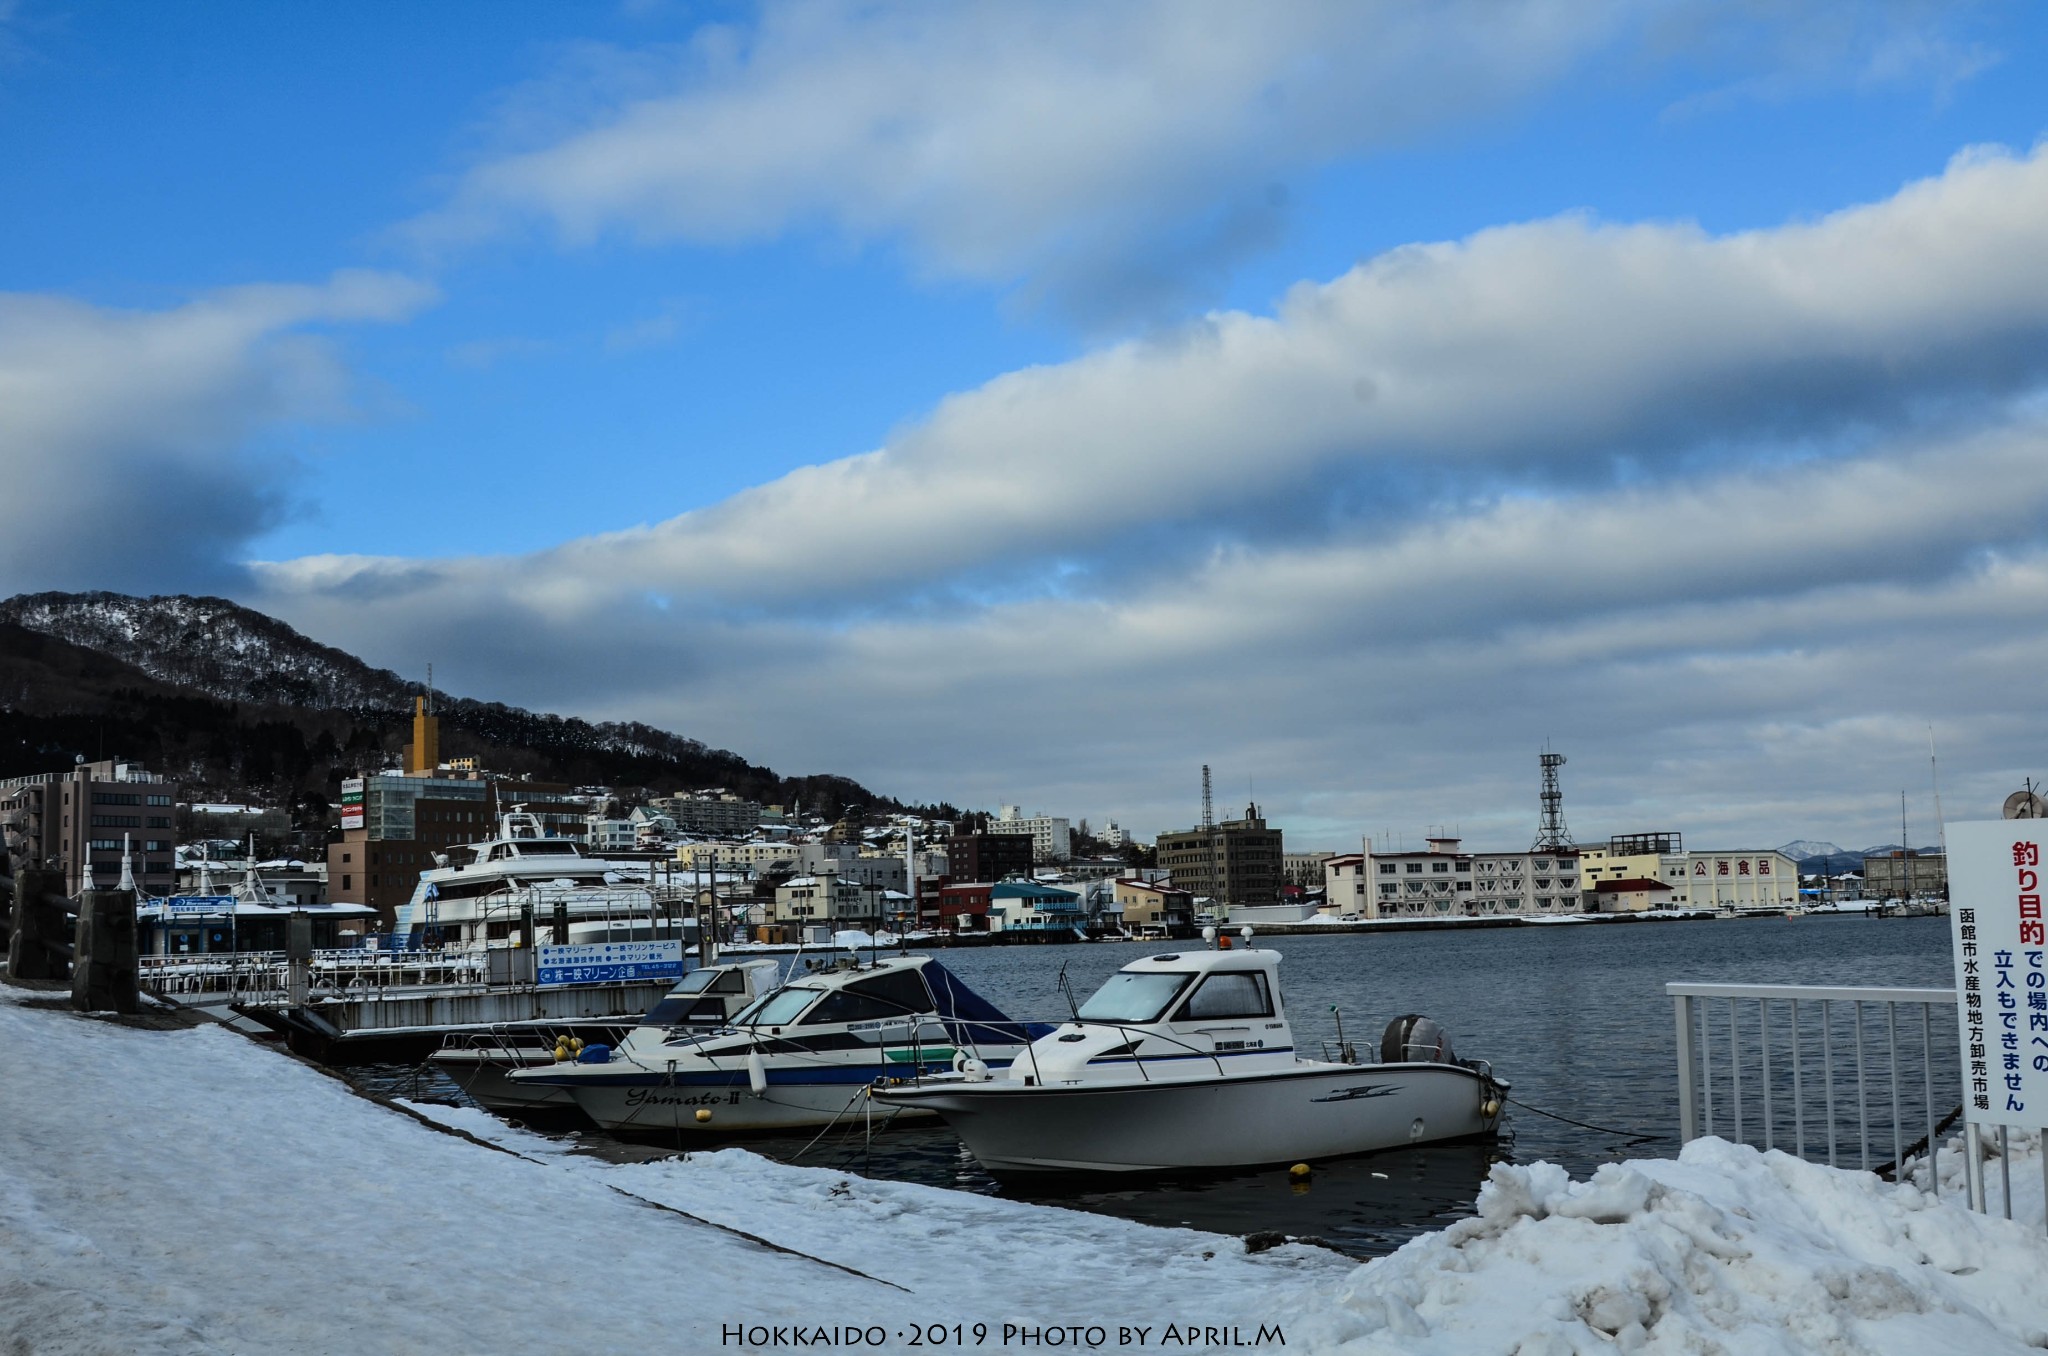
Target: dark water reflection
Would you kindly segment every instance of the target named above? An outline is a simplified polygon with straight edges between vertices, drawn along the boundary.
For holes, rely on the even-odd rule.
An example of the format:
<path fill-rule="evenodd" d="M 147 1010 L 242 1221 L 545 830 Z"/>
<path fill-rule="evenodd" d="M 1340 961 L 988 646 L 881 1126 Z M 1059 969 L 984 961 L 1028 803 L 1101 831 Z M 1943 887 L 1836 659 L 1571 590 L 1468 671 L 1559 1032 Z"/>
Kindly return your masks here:
<path fill-rule="evenodd" d="M 1554 1161 L 1581 1177 L 1605 1161 L 1675 1153 L 1676 1096 L 1672 1012 L 1662 986 L 1672 981 L 1939 987 L 1950 982 L 1947 919 L 1810 918 L 1273 938 L 1268 944 L 1284 953 L 1283 991 L 1300 1049 L 1335 1043 L 1338 1019 L 1364 1058 L 1389 1020 L 1410 1011 L 1431 1015 L 1449 1027 L 1461 1056 L 1488 1059 L 1526 1105 L 1626 1133 L 1602 1134 L 1510 1105 L 1498 1142 L 1407 1149 L 1321 1165 L 1305 1186 L 1278 1170 L 1191 1181 L 1021 1191 L 994 1183 L 943 1127 L 836 1128 L 825 1136 L 749 1140 L 746 1147 L 783 1160 L 976 1192 L 1038 1199 L 1144 1222 L 1241 1234 L 1266 1230 L 1317 1237 L 1354 1256 L 1379 1255 L 1467 1213 L 1493 1161 Z M 1138 955 L 1174 949 L 1163 942 L 943 951 L 941 960 L 977 990 L 1014 1015 L 1051 1018 L 1065 1012 L 1055 984 L 1062 965 L 1080 995 Z M 579 1137 L 583 1150 L 617 1161 L 673 1153 L 673 1146 L 626 1144 L 590 1130 Z M 412 1071 L 364 1071 L 386 1090 L 411 1094 Z M 460 1098 L 445 1080 L 429 1079 L 418 1095 Z"/>

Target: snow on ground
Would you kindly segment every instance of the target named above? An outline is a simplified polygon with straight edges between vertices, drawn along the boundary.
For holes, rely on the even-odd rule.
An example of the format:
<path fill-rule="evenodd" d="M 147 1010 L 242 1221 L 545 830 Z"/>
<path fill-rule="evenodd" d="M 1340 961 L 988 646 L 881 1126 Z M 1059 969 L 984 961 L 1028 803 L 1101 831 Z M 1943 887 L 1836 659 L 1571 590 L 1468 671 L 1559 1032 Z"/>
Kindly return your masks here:
<path fill-rule="evenodd" d="M 500 1153 L 356 1096 L 340 1081 L 222 1029 L 140 1030 L 24 1002 L 21 990 L 0 991 L 0 1352 L 681 1352 L 770 1349 L 720 1341 L 726 1323 L 793 1327 L 881 1325 L 884 1350 L 907 1349 L 909 1324 L 962 1323 L 968 1350 L 1044 1350 L 1003 1336 L 1003 1323 L 1041 1326 L 1100 1325 L 1102 1349 L 1199 1349 L 1278 1324 L 1290 1350 L 1385 1355 L 1628 1353 L 2000 1354 L 2048 1346 L 2048 1246 L 2042 1239 L 2038 1139 L 2028 1135 L 2013 1170 L 2018 1223 L 1972 1215 L 1948 1198 L 1711 1139 L 1689 1145 L 1680 1159 L 1611 1164 L 1580 1184 L 1552 1165 L 1497 1165 L 1472 1217 L 1367 1265 L 1297 1245 L 1252 1255 L 1235 1239 L 766 1161 L 738 1148 L 623 1166 L 569 1153 L 573 1142 L 512 1129 L 474 1109 L 417 1109 L 506 1150 Z M 1949 1151 L 1942 1175 L 1960 1175 L 1960 1155 Z"/>
<path fill-rule="evenodd" d="M 0 1352 L 586 1352 L 719 1350 L 723 1324 L 884 1325 L 892 1336 L 912 1323 L 1056 1324 L 1273 1323 L 1337 1282 L 1354 1264 L 1320 1249 L 1292 1245 L 1253 1255 L 1234 1239 L 778 1165 L 736 1149 L 677 1164 L 612 1167 L 559 1154 L 513 1157 L 443 1133 L 355 1095 L 343 1082 L 221 1028 L 141 1030 L 24 1003 L 22 990 L 0 988 Z M 794 1256 L 653 1206 L 656 1200 L 825 1260 Z M 540 1137 L 500 1137 L 524 1153 Z"/>

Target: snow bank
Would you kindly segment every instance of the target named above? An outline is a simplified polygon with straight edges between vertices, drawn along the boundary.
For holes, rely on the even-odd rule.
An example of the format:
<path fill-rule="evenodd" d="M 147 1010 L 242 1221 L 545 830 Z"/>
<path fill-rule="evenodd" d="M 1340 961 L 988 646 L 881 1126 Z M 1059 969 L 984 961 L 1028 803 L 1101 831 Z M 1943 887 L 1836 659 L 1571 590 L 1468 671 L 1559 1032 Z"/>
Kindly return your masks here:
<path fill-rule="evenodd" d="M 1589 1182 L 1575 1184 L 1555 1165 L 1496 1166 L 1478 1201 L 1478 1215 L 1364 1266 L 1341 1286 L 1325 1322 L 1299 1334 L 1317 1350 L 1422 1356 L 1493 1352 L 1531 1356 L 1623 1352 L 1924 1356 L 1933 1352 L 2018 1353 L 2048 1345 L 2048 1251 L 2038 1229 L 1972 1214 L 1909 1186 L 1893 1188 L 1871 1174 L 1835 1170 L 1716 1139 L 1689 1144 L 1677 1161 L 1651 1160 L 1601 1167 Z"/>
<path fill-rule="evenodd" d="M 1996 1356 L 2048 1346 L 2048 1248 L 2040 1234 L 2039 1140 L 2023 1136 L 2013 1193 L 2029 1224 L 1971 1215 L 1949 1198 L 1716 1140 L 1697 1141 L 1678 1159 L 1611 1164 L 1580 1184 L 1552 1165 L 1496 1166 L 1472 1217 L 1367 1265 L 1294 1244 L 1253 1255 L 1236 1239 L 768 1161 L 738 1148 L 624 1166 L 573 1153 L 575 1142 L 513 1129 L 475 1109 L 418 1108 L 494 1147 L 472 1143 L 360 1098 L 337 1080 L 221 1029 L 143 1030 L 31 1006 L 0 985 L 0 1350 L 40 1353 L 718 1351 L 725 1324 L 876 1327 L 881 1350 L 907 1350 L 909 1324 L 987 1324 L 981 1351 L 1045 1349 L 1003 1339 L 1004 1326 L 1100 1328 L 1105 1350 L 1198 1350 L 1278 1324 L 1289 1351 L 1384 1356 L 1552 1356 L 1597 1352 Z"/>

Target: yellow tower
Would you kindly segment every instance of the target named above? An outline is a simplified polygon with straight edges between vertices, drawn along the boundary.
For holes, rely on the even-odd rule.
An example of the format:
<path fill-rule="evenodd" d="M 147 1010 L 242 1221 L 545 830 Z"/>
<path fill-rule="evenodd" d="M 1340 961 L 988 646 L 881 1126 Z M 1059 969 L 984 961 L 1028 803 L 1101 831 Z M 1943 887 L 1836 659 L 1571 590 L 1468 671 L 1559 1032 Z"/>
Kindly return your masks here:
<path fill-rule="evenodd" d="M 413 721 L 413 740 L 407 747 L 407 772 L 414 774 L 431 774 L 438 766 L 438 719 L 430 713 L 427 696 L 416 697 L 416 709 Z"/>

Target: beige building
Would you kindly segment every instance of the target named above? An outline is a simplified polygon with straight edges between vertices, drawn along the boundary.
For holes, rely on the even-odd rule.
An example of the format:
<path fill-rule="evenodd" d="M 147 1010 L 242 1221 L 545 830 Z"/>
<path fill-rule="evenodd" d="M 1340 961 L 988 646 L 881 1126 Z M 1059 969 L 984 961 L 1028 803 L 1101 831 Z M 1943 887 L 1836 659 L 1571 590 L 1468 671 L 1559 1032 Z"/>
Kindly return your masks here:
<path fill-rule="evenodd" d="M 855 926 L 867 921 L 871 911 L 867 895 L 858 883 L 827 874 L 794 877 L 776 888 L 773 921 L 779 924 L 801 925 L 815 923 Z"/>
<path fill-rule="evenodd" d="M 1581 859 L 1587 891 L 1597 891 L 1601 885 L 1624 880 L 1658 881 L 1671 889 L 1669 908 L 1689 909 L 1782 910 L 1798 903 L 1798 865 L 1784 853 L 1768 849 L 1712 851 L 1686 850 L 1679 832 L 1661 832 L 1614 836 L 1605 848 L 1583 848 Z"/>
<path fill-rule="evenodd" d="M 1462 851 L 1457 837 L 1431 837 L 1421 851 L 1375 851 L 1371 839 L 1363 840 L 1364 853 L 1331 857 L 1324 865 L 1325 909 L 1340 915 L 1368 918 L 1412 916 L 1477 916 L 1575 913 L 1581 909 L 1579 860 L 1569 851 L 1470 853 Z"/>
<path fill-rule="evenodd" d="M 1132 932 L 1165 936 L 1191 927 L 1194 909 L 1192 893 L 1165 883 L 1126 878 L 1113 881 L 1113 898 L 1121 916 L 1123 927 Z"/>

